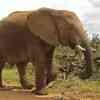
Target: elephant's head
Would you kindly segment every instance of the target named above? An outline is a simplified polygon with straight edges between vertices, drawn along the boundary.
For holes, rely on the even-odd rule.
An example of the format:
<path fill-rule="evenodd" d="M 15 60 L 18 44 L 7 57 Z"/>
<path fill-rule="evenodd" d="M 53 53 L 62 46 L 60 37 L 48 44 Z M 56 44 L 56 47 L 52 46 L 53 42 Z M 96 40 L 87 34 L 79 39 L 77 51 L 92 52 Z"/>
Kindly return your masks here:
<path fill-rule="evenodd" d="M 83 51 L 85 60 L 85 67 L 86 67 L 84 72 L 82 74 L 81 72 L 80 78 L 85 79 L 85 78 L 89 78 L 90 77 L 92 73 L 93 63 L 92 52 L 89 41 L 87 34 L 81 22 L 77 16 L 72 12 L 63 12 L 65 13 L 64 15 L 64 19 L 66 23 L 65 26 L 66 24 L 66 34 L 63 35 L 63 39 L 62 41 L 64 45 L 68 45 L 73 49 L 77 48 L 82 51 Z"/>
<path fill-rule="evenodd" d="M 88 78 L 90 75 L 91 77 L 92 71 L 93 62 L 92 57 L 92 51 L 91 51 L 89 43 L 87 38 L 87 34 L 81 22 L 77 16 L 73 12 L 61 10 L 55 10 L 47 8 L 43 8 L 31 13 L 28 17 L 27 20 L 28 20 L 27 23 L 29 28 L 32 33 L 39 37 L 43 40 L 51 45 L 57 46 L 60 42 L 62 45 L 69 46 L 72 48 L 79 48 L 81 51 L 83 48 L 86 64 L 86 69 L 85 74 L 82 74 L 81 77 L 84 78 Z"/>

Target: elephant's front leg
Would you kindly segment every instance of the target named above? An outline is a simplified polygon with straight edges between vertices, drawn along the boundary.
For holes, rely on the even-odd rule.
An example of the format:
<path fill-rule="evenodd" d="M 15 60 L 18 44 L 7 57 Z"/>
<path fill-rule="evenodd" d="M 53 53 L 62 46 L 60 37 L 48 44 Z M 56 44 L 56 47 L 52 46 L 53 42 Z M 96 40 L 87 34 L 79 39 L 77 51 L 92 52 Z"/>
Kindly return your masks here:
<path fill-rule="evenodd" d="M 2 71 L 4 67 L 4 63 L 0 63 L 0 87 L 3 87 L 2 75 Z"/>
<path fill-rule="evenodd" d="M 34 86 L 28 82 L 26 78 L 26 67 L 27 63 L 18 63 L 17 65 L 18 73 L 19 71 L 20 82 L 23 88 L 26 89 L 30 89 Z"/>
<path fill-rule="evenodd" d="M 37 47 L 36 51 L 34 53 L 35 59 L 35 63 L 33 59 L 33 64 L 35 64 L 35 81 L 36 89 L 32 92 L 39 95 L 41 95 L 47 94 L 46 90 L 45 89 L 45 88 L 47 84 L 47 68 L 46 70 L 47 64 L 47 59 L 46 55 L 45 46 L 44 48 L 40 47 Z"/>
<path fill-rule="evenodd" d="M 32 92 L 36 93 L 34 94 L 42 95 L 46 94 L 45 88 L 47 84 L 46 81 L 47 83 L 47 79 L 46 72 L 47 74 L 46 70 L 45 66 L 46 68 L 45 62 L 44 64 L 39 62 L 38 63 L 36 67 L 35 65 L 35 80 L 36 90 Z"/>
<path fill-rule="evenodd" d="M 36 79 L 35 77 L 36 90 L 34 92 L 37 94 L 44 95 L 42 94 L 47 94 L 47 90 L 46 92 L 45 88 L 48 84 L 50 82 L 54 80 L 54 77 L 52 65 L 52 58 L 54 49 L 53 48 L 45 47 L 43 48 L 39 48 L 39 51 L 37 48 L 37 52 L 38 52 L 36 56 L 36 60 L 35 58 L 36 62 L 35 71 L 35 75 Z"/>

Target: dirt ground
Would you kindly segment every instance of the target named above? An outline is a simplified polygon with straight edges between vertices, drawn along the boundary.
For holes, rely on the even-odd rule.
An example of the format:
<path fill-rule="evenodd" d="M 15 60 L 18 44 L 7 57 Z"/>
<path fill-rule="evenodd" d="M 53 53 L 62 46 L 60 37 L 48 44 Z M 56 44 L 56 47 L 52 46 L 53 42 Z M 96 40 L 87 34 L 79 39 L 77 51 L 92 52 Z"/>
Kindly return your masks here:
<path fill-rule="evenodd" d="M 71 91 L 68 91 L 62 94 L 51 94 L 43 96 L 40 96 L 32 94 L 31 91 L 27 90 L 19 89 L 9 89 L 5 88 L 7 89 L 0 89 L 0 100 L 100 100 L 100 93 L 86 92 Z"/>
<path fill-rule="evenodd" d="M 8 89 L 0 89 L 0 100 L 53 100 L 52 97 L 44 96 L 40 96 L 32 94 L 31 91 L 25 90 L 20 90 L 22 89 L 18 90 L 14 89 L 16 90 L 12 89 L 14 90 Z"/>

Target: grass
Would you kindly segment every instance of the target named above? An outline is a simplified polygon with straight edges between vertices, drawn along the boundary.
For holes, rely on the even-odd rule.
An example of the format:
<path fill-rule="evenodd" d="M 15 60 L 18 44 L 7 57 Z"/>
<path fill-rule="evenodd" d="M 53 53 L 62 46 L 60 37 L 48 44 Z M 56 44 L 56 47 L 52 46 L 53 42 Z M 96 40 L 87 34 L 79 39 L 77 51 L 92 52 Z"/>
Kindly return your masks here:
<path fill-rule="evenodd" d="M 19 78 L 18 73 L 16 68 L 8 69 L 10 68 L 5 68 L 3 71 L 3 79 L 5 83 L 14 85 L 15 87 L 15 85 L 20 86 Z"/>
<path fill-rule="evenodd" d="M 100 81 L 96 81 L 84 80 L 84 81 L 77 78 L 72 78 L 74 79 L 64 80 L 58 80 L 54 82 L 53 82 L 51 86 L 47 86 L 49 87 L 48 90 L 49 92 L 58 93 L 60 92 L 61 93 L 65 92 L 69 90 L 69 91 L 73 91 L 88 92 L 100 92 Z"/>

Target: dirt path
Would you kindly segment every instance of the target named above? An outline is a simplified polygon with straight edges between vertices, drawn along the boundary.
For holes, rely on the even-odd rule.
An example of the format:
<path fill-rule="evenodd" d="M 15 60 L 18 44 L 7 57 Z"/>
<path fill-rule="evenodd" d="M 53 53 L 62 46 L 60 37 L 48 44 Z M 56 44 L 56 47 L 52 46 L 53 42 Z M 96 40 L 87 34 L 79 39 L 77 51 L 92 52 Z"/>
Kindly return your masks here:
<path fill-rule="evenodd" d="M 0 91 L 0 100 L 53 100 L 53 98 L 52 97 L 44 96 L 38 96 L 34 95 L 31 93 L 27 92 L 23 92 L 21 91 L 22 92 L 11 91 L 5 90 L 7 91 L 4 90 L 2 91 Z"/>

